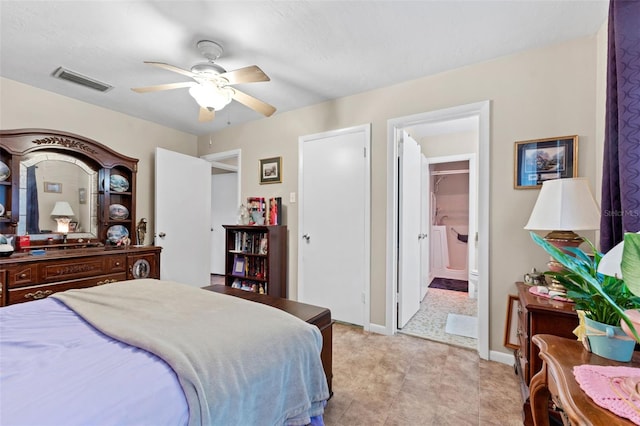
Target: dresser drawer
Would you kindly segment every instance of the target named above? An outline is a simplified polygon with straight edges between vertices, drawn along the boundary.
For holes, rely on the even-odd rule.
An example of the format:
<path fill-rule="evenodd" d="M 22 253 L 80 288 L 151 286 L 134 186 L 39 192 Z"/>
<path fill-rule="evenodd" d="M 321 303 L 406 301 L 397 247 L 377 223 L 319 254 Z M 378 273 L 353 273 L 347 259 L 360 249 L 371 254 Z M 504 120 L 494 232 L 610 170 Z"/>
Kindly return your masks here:
<path fill-rule="evenodd" d="M 124 272 L 126 269 L 126 255 L 120 255 L 118 256 L 108 256 L 71 259 L 62 262 L 48 263 L 40 264 L 41 282 L 53 282 L 98 276 L 115 272 Z"/>
<path fill-rule="evenodd" d="M 114 282 L 126 280 L 126 273 L 121 273 L 98 276 L 85 279 L 67 281 L 59 283 L 24 287 L 9 289 L 8 296 L 8 304 L 20 303 L 44 298 L 56 292 L 79 288 L 83 288 L 106 284 Z"/>
<path fill-rule="evenodd" d="M 7 273 L 7 284 L 9 288 L 14 287 L 21 286 L 25 286 L 32 285 L 38 282 L 38 264 L 26 264 L 10 268 L 8 268 Z"/>

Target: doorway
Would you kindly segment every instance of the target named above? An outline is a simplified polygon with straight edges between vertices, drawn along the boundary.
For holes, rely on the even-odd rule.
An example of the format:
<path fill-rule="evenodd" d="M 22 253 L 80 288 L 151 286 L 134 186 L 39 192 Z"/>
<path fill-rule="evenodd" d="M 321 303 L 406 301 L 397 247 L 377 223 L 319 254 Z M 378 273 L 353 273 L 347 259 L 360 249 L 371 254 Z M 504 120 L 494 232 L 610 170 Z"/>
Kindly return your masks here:
<path fill-rule="evenodd" d="M 222 225 L 236 224 L 239 206 L 242 202 L 240 190 L 241 186 L 240 178 L 241 150 L 237 149 L 218 153 L 210 154 L 200 157 L 211 164 L 211 257 L 210 268 L 213 282 L 214 278 L 221 278 L 225 273 L 225 230 Z M 215 282 L 223 282 L 222 279 Z"/>
<path fill-rule="evenodd" d="M 425 269 L 421 284 L 425 286 L 418 311 L 402 329 L 402 333 L 476 350 L 477 346 L 477 301 L 475 292 L 477 277 L 475 270 L 475 239 L 470 239 L 468 235 L 475 235 L 476 200 L 475 193 L 475 153 L 425 158 L 427 176 L 421 193 L 425 201 L 421 213 L 427 224 L 423 229 L 424 235 L 429 235 L 428 244 L 429 259 L 421 261 L 421 268 Z M 477 145 L 477 122 L 469 121 L 452 127 L 449 132 L 420 139 L 424 152 L 442 152 L 442 147 L 451 150 L 475 149 Z"/>
<path fill-rule="evenodd" d="M 399 198 L 397 177 L 398 173 L 398 146 L 402 130 L 411 130 L 412 134 L 417 134 L 416 129 L 443 126 L 461 119 L 473 117 L 477 119 L 478 136 L 477 149 L 478 166 L 475 172 L 477 179 L 477 231 L 469 235 L 470 239 L 476 243 L 476 252 L 474 256 L 478 273 L 478 351 L 481 358 L 488 359 L 489 355 L 489 307 L 488 290 L 489 264 L 488 259 L 489 237 L 488 233 L 489 221 L 489 145 L 490 101 L 471 104 L 389 120 L 388 125 L 388 160 L 387 191 L 388 195 L 387 206 L 387 235 L 391 235 L 387 242 L 387 276 L 386 280 L 387 300 L 386 325 L 384 333 L 394 335 L 397 331 L 397 309 L 398 267 L 398 202 Z"/>

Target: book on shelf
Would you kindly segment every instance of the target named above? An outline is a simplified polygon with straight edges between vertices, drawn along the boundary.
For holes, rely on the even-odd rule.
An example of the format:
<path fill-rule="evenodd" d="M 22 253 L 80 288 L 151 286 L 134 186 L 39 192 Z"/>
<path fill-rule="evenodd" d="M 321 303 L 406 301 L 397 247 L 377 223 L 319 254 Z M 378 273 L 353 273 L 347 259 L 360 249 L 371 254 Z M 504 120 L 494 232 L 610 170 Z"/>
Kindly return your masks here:
<path fill-rule="evenodd" d="M 282 197 L 273 197 L 269 199 L 268 220 L 268 225 L 282 225 Z"/>
<path fill-rule="evenodd" d="M 236 232 L 234 240 L 234 249 L 228 251 L 235 253 L 260 254 L 267 254 L 266 250 L 267 250 L 266 242 L 268 238 L 267 233 L 243 232 Z M 264 253 L 263 250 L 263 243 L 264 245 Z"/>
<path fill-rule="evenodd" d="M 259 250 L 259 254 L 263 254 L 264 255 L 268 254 L 268 240 L 266 237 L 262 237 L 260 241 Z"/>

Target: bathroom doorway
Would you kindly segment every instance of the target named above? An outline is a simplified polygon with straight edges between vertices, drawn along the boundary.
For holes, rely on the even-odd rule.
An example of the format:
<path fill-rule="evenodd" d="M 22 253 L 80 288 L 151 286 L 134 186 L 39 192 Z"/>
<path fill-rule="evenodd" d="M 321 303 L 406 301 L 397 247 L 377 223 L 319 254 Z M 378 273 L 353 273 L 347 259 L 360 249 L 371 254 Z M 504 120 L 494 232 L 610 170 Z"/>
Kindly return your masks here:
<path fill-rule="evenodd" d="M 429 253 L 428 272 L 425 276 L 425 294 L 421 301 L 419 312 L 401 329 L 402 333 L 478 350 L 478 329 L 477 278 L 475 234 L 477 227 L 476 200 L 477 186 L 475 176 L 476 161 L 474 152 L 469 154 L 435 157 L 425 157 L 429 174 L 426 198 L 428 207 L 422 211 L 429 224 Z M 430 139 L 426 137 L 423 141 L 423 152 L 429 153 L 428 143 Z M 464 137 L 473 139 L 476 135 L 470 134 Z"/>
<path fill-rule="evenodd" d="M 478 316 L 478 353 L 481 359 L 489 359 L 489 200 L 489 176 L 490 158 L 489 154 L 490 138 L 490 100 L 463 105 L 388 120 L 388 163 L 387 186 L 388 192 L 387 215 L 387 233 L 390 237 L 387 243 L 387 275 L 386 279 L 387 305 L 385 334 L 393 334 L 399 331 L 397 325 L 398 271 L 398 235 L 399 231 L 398 192 L 398 149 L 402 129 L 420 138 L 420 131 L 438 131 L 444 128 L 457 127 L 467 119 L 474 120 L 477 137 L 474 144 L 477 158 L 477 167 L 475 171 L 477 186 L 476 200 L 477 210 L 477 232 L 471 233 L 476 249 L 476 262 L 478 274 L 477 298 Z M 456 155 L 450 152 L 427 153 L 428 156 Z"/>

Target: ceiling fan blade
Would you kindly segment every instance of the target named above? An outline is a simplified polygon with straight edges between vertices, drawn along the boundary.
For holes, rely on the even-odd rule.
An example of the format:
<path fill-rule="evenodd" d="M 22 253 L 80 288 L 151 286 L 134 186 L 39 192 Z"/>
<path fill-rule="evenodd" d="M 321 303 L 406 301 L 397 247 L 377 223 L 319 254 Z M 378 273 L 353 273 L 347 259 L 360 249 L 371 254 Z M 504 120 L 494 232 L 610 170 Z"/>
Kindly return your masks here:
<path fill-rule="evenodd" d="M 257 82 L 270 81 L 270 79 L 258 66 L 254 65 L 235 70 L 220 74 L 215 77 L 220 77 L 224 78 L 229 81 L 229 84 L 235 84 Z"/>
<path fill-rule="evenodd" d="M 174 72 L 190 77 L 195 77 L 195 74 L 194 74 L 190 71 L 171 65 L 164 63 L 148 61 L 144 61 L 145 64 L 149 64 Z"/>
<path fill-rule="evenodd" d="M 174 89 L 190 87 L 198 83 L 194 82 L 182 82 L 178 83 L 173 83 L 157 85 L 137 88 L 130 89 L 138 93 L 144 93 L 156 91 L 170 90 Z"/>
<path fill-rule="evenodd" d="M 240 91 L 234 88 L 234 92 L 233 99 L 254 110 L 268 117 L 269 117 L 276 111 L 275 107 L 247 94 Z"/>
<path fill-rule="evenodd" d="M 199 113 L 199 121 L 201 122 L 205 122 L 213 120 L 215 116 L 215 110 L 210 110 L 206 108 L 201 107 Z"/>

